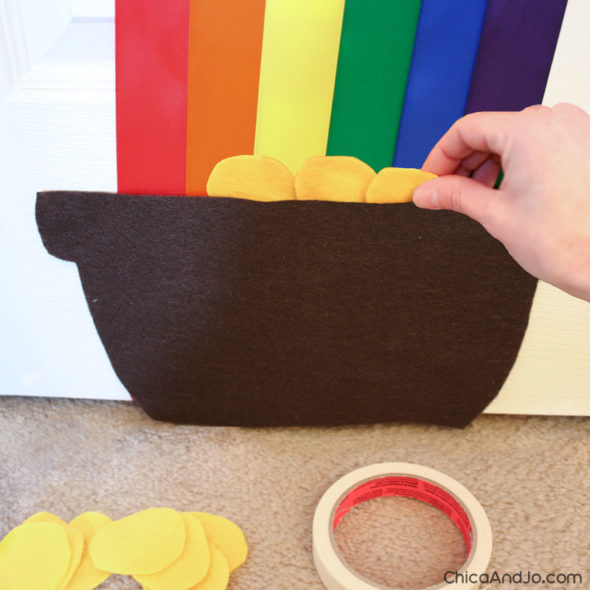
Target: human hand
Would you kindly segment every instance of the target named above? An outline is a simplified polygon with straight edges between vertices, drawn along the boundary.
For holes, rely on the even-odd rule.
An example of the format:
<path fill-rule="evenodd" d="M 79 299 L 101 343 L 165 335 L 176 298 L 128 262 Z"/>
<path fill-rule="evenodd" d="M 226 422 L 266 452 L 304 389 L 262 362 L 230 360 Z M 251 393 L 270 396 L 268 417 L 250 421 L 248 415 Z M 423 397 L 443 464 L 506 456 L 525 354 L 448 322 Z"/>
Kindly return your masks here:
<path fill-rule="evenodd" d="M 517 112 L 485 112 L 470 114 L 457 121 L 435 146 L 424 163 L 423 169 L 441 176 L 421 185 L 414 193 L 414 204 L 429 209 L 449 209 L 465 214 L 479 222 L 495 237 L 502 242 L 514 259 L 529 273 L 578 297 L 590 300 L 590 116 L 576 106 L 563 103 L 551 108 L 539 105 Z M 493 189 L 501 166 L 505 176 L 498 190 Z"/>

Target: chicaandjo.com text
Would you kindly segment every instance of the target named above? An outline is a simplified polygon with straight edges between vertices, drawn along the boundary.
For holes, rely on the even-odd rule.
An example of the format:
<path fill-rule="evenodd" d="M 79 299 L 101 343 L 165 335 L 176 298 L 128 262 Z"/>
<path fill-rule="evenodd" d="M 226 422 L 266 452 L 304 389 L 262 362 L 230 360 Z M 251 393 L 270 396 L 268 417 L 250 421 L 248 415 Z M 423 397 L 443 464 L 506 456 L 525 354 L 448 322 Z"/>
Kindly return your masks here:
<path fill-rule="evenodd" d="M 495 571 L 480 573 L 475 573 L 467 571 L 462 571 L 450 570 L 445 572 L 444 577 L 444 582 L 448 584 L 466 583 L 477 584 L 492 584 L 490 583 L 516 585 L 521 584 L 527 586 L 538 584 L 558 584 L 562 586 L 567 585 L 582 587 L 583 577 L 581 573 L 557 573 L 551 572 L 543 574 L 538 572 L 524 571 L 520 571 L 509 573 L 503 573 Z"/>

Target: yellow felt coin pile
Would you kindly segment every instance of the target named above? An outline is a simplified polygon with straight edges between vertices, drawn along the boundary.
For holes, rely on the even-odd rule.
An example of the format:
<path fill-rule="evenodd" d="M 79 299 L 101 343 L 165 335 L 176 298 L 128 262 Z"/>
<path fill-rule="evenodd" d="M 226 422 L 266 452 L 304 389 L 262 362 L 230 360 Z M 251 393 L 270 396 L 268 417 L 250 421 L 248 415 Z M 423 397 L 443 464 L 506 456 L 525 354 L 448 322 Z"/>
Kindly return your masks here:
<path fill-rule="evenodd" d="M 115 521 L 99 512 L 85 512 L 67 523 L 53 513 L 41 512 L 34 515 L 8 533 L 0 543 L 0 578 L 2 590 L 91 590 L 101 584 L 112 574 L 130 575 L 147 590 L 224 590 L 228 585 L 230 573 L 246 561 L 248 550 L 243 532 L 236 524 L 221 516 L 200 512 L 183 513 L 167 508 L 150 508 Z"/>
<path fill-rule="evenodd" d="M 294 179 L 292 174 L 285 164 L 275 159 L 263 156 L 236 156 L 220 161 L 214 168 L 208 180 L 207 187 L 208 196 L 224 196 L 238 198 L 254 198 L 250 195 L 256 195 L 255 200 L 266 201 L 295 199 Z"/>
<path fill-rule="evenodd" d="M 264 156 L 241 155 L 228 158 L 218 163 L 211 173 L 207 186 L 208 196 L 242 198 L 261 201 L 299 200 L 320 200 L 346 202 L 391 203 L 411 202 L 414 190 L 421 184 L 437 176 L 418 169 L 387 167 L 376 173 L 371 167 L 357 158 L 346 156 L 318 156 L 307 159 L 295 175 L 280 161 Z"/>

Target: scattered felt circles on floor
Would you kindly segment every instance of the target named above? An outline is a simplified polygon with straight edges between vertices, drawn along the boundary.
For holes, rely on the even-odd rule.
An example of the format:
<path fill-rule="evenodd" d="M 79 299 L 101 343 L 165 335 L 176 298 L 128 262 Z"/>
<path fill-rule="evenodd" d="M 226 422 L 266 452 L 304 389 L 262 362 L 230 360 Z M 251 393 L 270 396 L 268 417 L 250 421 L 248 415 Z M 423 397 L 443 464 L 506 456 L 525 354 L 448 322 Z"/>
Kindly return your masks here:
<path fill-rule="evenodd" d="M 186 531 L 182 516 L 174 510 L 165 508 L 150 508 L 110 523 L 98 531 L 90 543 L 90 555 L 97 568 L 123 575 L 152 574 L 162 571 L 179 558 L 186 544 Z"/>
<path fill-rule="evenodd" d="M 70 522 L 70 526 L 78 528 L 82 533 L 84 540 L 84 547 L 80 563 L 67 586 L 67 590 L 88 590 L 99 585 L 107 579 L 111 574 L 111 572 L 97 568 L 92 560 L 89 550 L 89 545 L 96 532 L 112 521 L 109 517 L 99 512 L 86 512 L 77 516 Z"/>
<path fill-rule="evenodd" d="M 47 522 L 64 526 L 67 524 L 64 520 L 57 516 L 51 513 L 42 511 L 34 514 L 25 520 L 23 524 L 35 522 Z"/>
<path fill-rule="evenodd" d="M 20 525 L 11 531 L 0 544 L 0 575 L 3 590 L 22 590 L 26 588 L 41 590 L 58 590 L 69 568 L 72 552 L 65 527 L 59 524 L 44 522 L 33 522 Z"/>
<path fill-rule="evenodd" d="M 211 554 L 208 542 L 201 524 L 196 518 L 182 514 L 182 518 L 186 533 L 186 541 L 181 555 L 174 561 L 151 575 L 133 575 L 136 580 L 151 590 L 167 590 L 171 588 L 190 588 L 196 585 L 204 579 L 211 565 Z"/>
<path fill-rule="evenodd" d="M 228 585 L 230 574 L 246 560 L 248 550 L 244 534 L 236 524 L 221 516 L 200 512 L 183 513 L 167 508 L 150 508 L 114 521 L 104 514 L 97 512 L 84 512 L 68 523 L 49 512 L 40 512 L 33 515 L 6 535 L 0 543 L 0 578 L 3 590 L 91 590 L 101 584 L 112 574 L 130 575 L 147 590 L 224 590 Z"/>
<path fill-rule="evenodd" d="M 67 570 L 58 586 L 58 590 L 62 590 L 68 586 L 74 574 L 77 570 L 80 564 L 82 558 L 84 546 L 84 539 L 82 531 L 74 526 L 66 525 L 65 529 L 70 549 L 70 558 Z"/>
<path fill-rule="evenodd" d="M 230 571 L 233 571 L 245 562 L 248 552 L 248 546 L 243 531 L 234 523 L 228 519 L 218 515 L 201 512 L 191 512 L 190 515 L 197 518 L 201 522 L 207 538 L 211 545 L 221 552 L 227 561 Z"/>

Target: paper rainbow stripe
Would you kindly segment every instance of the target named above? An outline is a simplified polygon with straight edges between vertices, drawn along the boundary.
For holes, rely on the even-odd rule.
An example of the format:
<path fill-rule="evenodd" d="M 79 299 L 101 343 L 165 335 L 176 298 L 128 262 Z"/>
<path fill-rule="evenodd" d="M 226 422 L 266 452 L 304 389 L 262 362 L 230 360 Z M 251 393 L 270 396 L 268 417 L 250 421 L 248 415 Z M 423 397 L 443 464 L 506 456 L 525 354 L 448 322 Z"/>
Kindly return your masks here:
<path fill-rule="evenodd" d="M 280 158 L 295 172 L 306 158 L 317 155 L 353 155 L 378 169 L 392 165 L 418 167 L 441 134 L 459 117 L 475 110 L 517 110 L 542 101 L 566 6 L 567 0 L 360 0 L 141 0 L 116 0 L 117 138 L 118 192 L 181 195 L 204 195 L 208 175 L 217 161 L 233 155 L 254 153 Z"/>

